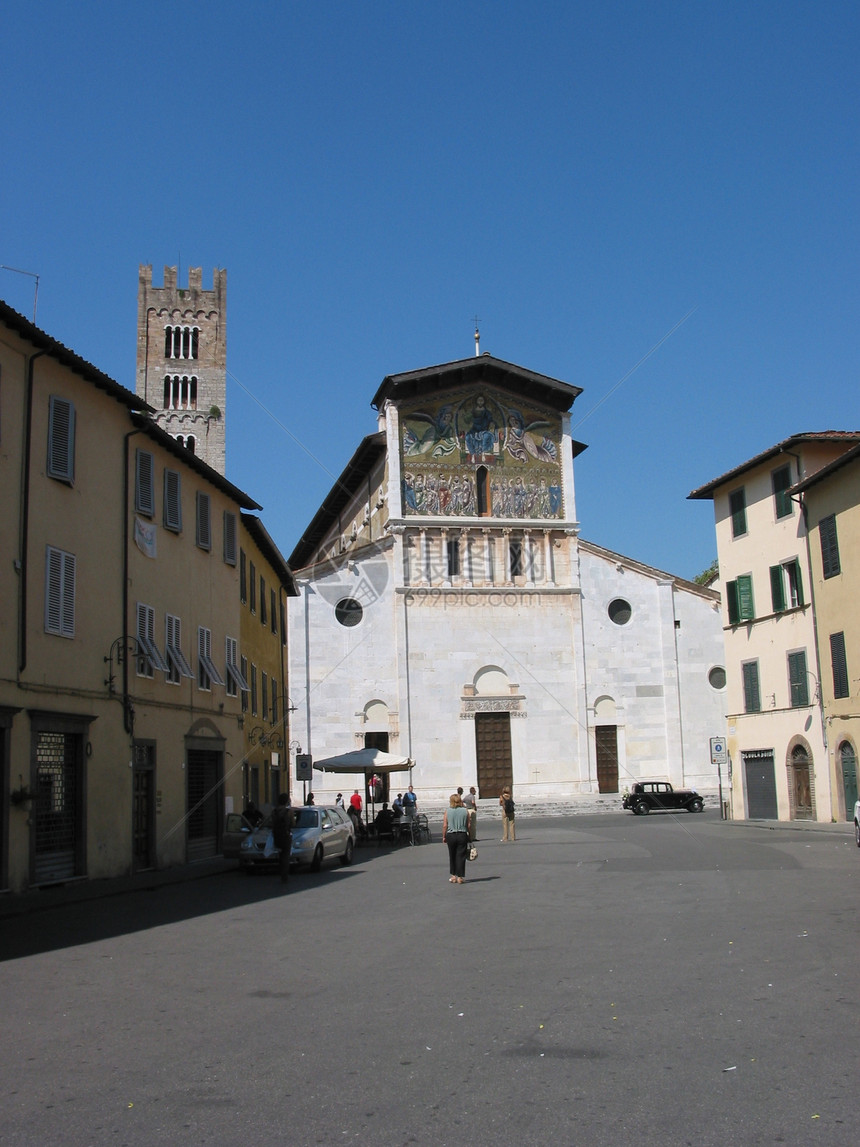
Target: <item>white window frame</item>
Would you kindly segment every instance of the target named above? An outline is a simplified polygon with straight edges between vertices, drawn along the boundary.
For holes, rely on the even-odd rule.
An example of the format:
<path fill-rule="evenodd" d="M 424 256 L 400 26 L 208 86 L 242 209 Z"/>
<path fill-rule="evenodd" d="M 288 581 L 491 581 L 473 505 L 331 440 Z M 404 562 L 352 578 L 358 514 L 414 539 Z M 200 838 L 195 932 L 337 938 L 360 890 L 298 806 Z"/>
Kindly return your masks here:
<path fill-rule="evenodd" d="M 228 636 L 225 641 L 225 660 L 227 676 L 226 692 L 228 696 L 236 697 L 239 692 L 248 693 L 249 689 L 246 679 L 239 667 L 238 658 L 238 643 L 236 639 Z"/>
<path fill-rule="evenodd" d="M 167 657 L 168 667 L 166 679 L 168 683 L 180 685 L 182 677 L 194 679 L 194 674 L 181 649 L 181 619 L 174 615 L 167 614 L 165 621 L 165 649 Z"/>
<path fill-rule="evenodd" d="M 71 639 L 75 637 L 75 603 L 76 559 L 75 555 L 51 546 L 46 546 L 45 608 L 45 632 Z"/>
<path fill-rule="evenodd" d="M 211 658 L 211 630 L 206 627 L 198 626 L 198 672 L 197 676 L 198 686 L 201 691 L 211 691 L 212 682 L 224 687 L 224 681 Z"/>
<path fill-rule="evenodd" d="M 138 677 L 153 678 L 155 670 L 168 673 L 168 666 L 157 646 L 154 639 L 155 611 L 151 606 L 138 602 L 136 608 L 136 629 L 138 648 L 138 655 L 137 673 Z"/>

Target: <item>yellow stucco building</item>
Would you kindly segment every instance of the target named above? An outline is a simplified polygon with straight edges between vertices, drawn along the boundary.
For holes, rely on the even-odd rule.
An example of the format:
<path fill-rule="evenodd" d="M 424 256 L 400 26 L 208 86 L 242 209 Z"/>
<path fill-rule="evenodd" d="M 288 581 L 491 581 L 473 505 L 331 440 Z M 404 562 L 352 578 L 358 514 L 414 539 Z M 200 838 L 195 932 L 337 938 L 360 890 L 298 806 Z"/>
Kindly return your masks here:
<path fill-rule="evenodd" d="M 857 756 L 860 737 L 860 616 L 856 607 L 860 590 L 860 446 L 855 447 L 794 487 L 801 500 L 808 532 L 812 586 L 821 679 L 821 694 L 835 819 L 851 821 L 858 794 Z"/>
<path fill-rule="evenodd" d="M 240 523 L 240 596 L 241 671 L 247 687 L 242 700 L 245 749 L 243 777 L 243 798 L 258 807 L 276 803 L 280 792 L 290 792 L 290 719 L 292 706 L 286 684 L 287 666 L 287 598 L 297 593 L 289 567 L 259 518 L 243 512 Z"/>
<path fill-rule="evenodd" d="M 224 811 L 242 801 L 245 743 L 240 663 L 240 514 L 260 506 L 153 423 L 148 404 L 0 302 L 0 527 L 10 555 L 0 570 L 0 885 L 14 891 L 72 879 L 106 877 L 217 854 Z"/>

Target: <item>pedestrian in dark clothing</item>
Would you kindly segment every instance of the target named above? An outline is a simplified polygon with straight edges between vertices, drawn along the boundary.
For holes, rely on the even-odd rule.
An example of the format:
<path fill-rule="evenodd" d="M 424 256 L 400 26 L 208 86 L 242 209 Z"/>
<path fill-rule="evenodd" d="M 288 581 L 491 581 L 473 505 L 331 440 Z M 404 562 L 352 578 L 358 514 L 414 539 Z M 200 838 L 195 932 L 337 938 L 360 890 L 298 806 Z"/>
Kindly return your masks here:
<path fill-rule="evenodd" d="M 257 827 L 263 819 L 263 815 L 252 800 L 249 800 L 244 809 L 242 815 L 253 827 Z"/>
<path fill-rule="evenodd" d="M 286 883 L 289 877 L 292 836 L 292 830 L 294 822 L 294 815 L 288 794 L 283 793 L 278 796 L 278 803 L 272 815 L 272 830 L 273 842 L 279 850 L 279 867 L 281 882 Z"/>

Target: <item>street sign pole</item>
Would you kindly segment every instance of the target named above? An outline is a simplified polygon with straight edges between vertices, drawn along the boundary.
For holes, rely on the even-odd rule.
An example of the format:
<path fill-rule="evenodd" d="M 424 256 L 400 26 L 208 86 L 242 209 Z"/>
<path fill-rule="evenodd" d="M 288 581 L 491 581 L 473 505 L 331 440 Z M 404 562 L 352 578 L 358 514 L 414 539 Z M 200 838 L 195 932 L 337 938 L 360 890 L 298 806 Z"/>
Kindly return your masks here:
<path fill-rule="evenodd" d="M 727 819 L 726 811 L 723 799 L 721 768 L 722 764 L 727 763 L 728 757 L 725 739 L 721 737 L 712 737 L 710 740 L 710 748 L 711 762 L 716 766 L 718 774 L 718 787 L 721 819 Z"/>

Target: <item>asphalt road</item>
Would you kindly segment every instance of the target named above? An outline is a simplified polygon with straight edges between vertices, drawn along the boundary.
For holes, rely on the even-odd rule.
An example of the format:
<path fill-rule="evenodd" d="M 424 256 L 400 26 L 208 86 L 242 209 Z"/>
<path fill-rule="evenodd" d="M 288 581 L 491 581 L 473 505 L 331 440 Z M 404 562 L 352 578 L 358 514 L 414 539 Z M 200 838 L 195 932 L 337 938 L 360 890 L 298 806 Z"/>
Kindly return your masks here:
<path fill-rule="evenodd" d="M 727 825 L 708 813 L 635 817 L 623 814 L 518 821 L 518 843 L 500 844 L 498 822 L 482 817 L 478 857 L 462 887 L 447 883 L 447 852 L 440 843 L 393 851 L 360 850 L 355 866 L 296 876 L 284 893 L 276 876 L 228 874 L 0 921 L 0 979 L 4 1034 L 0 1050 L 0 1144 L 261 1145 L 364 1144 L 372 1147 L 518 1145 L 833 1145 L 855 1143 L 860 1001 L 857 977 L 857 888 L 860 854 L 848 834 L 772 831 Z"/>

